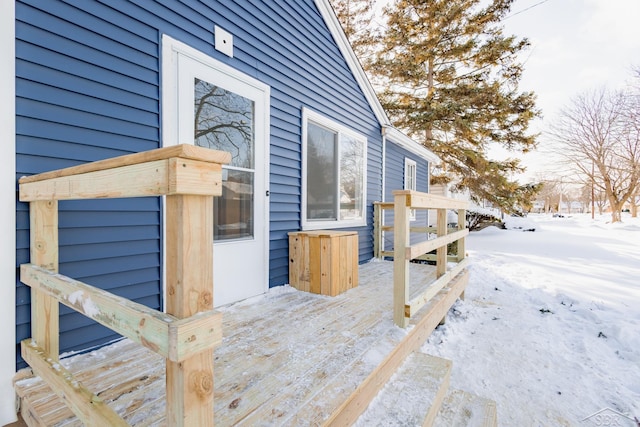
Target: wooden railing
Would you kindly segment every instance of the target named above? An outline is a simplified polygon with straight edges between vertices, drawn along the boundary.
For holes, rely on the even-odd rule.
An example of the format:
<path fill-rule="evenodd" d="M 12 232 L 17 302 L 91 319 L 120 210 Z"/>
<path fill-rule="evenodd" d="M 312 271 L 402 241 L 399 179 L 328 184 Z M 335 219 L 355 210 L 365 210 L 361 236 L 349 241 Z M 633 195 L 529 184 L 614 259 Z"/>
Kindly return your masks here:
<path fill-rule="evenodd" d="M 213 349 L 222 339 L 222 315 L 213 311 L 213 197 L 222 194 L 221 164 L 230 162 L 230 154 L 188 145 L 180 145 L 91 163 L 19 179 L 20 201 L 30 202 L 30 264 L 21 265 L 21 281 L 31 287 L 32 338 L 21 341 L 22 357 L 32 368 L 62 399 L 85 425 L 128 425 L 117 413 L 74 378 L 59 362 L 59 302 L 69 307 L 152 350 L 166 358 L 167 425 L 175 426 L 193 425 L 213 426 Z M 58 274 L 58 200 L 159 196 L 166 195 L 166 313 L 160 312 L 100 289 Z"/>
<path fill-rule="evenodd" d="M 394 322 L 401 327 L 406 327 L 412 315 L 423 306 L 468 265 L 465 256 L 465 239 L 469 231 L 466 227 L 466 210 L 469 202 L 407 190 L 393 191 L 394 203 L 374 203 L 374 250 L 377 258 L 394 257 Z M 410 287 L 409 262 L 416 259 L 436 261 L 436 280 L 423 293 L 410 299 Z M 412 210 L 436 210 L 437 216 L 436 227 L 411 227 L 410 220 Z M 447 210 L 456 210 L 458 215 L 456 228 L 447 228 Z M 428 237 L 433 233 L 436 237 L 411 245 L 411 233 L 420 233 Z M 385 232 L 393 232 L 393 251 L 385 250 Z M 393 225 L 384 225 L 384 210 L 393 210 Z M 455 243 L 455 255 L 448 256 L 447 249 L 450 243 Z M 455 263 L 454 267 L 448 268 L 448 263 Z M 435 250 L 436 254 L 429 254 Z"/>

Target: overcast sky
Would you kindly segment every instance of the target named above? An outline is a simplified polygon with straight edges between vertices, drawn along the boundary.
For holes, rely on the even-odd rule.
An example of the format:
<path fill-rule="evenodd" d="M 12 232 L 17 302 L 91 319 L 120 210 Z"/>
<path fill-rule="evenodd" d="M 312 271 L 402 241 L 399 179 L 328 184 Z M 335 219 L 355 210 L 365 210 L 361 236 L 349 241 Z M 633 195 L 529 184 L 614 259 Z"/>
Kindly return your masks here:
<path fill-rule="evenodd" d="M 544 118 L 534 125 L 534 129 L 543 131 L 560 109 L 580 93 L 605 86 L 613 89 L 622 87 L 631 80 L 631 66 L 640 67 L 640 0 L 515 0 L 512 9 L 512 15 L 504 21 L 505 33 L 528 37 L 532 47 L 524 54 L 525 70 L 521 84 L 521 90 L 531 90 L 537 93 L 539 107 L 543 110 Z M 527 179 L 535 178 L 550 167 L 544 154 L 534 153 L 523 158 L 523 163 L 528 166 Z M 545 139 L 543 134 L 541 138 L 543 149 Z"/>

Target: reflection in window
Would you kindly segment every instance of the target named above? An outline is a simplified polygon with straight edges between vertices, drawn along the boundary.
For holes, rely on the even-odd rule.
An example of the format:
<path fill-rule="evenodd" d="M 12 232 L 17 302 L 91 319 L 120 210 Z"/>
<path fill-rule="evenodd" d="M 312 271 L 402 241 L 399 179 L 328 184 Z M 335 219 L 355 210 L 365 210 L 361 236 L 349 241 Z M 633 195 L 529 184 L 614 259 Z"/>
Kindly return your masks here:
<path fill-rule="evenodd" d="M 254 102 L 239 95 L 202 80 L 196 78 L 194 82 L 194 144 L 200 146 L 230 152 L 232 156 L 231 164 L 223 166 L 222 196 L 214 198 L 214 241 L 253 238 L 254 229 Z"/>
<path fill-rule="evenodd" d="M 254 211 L 253 207 L 254 193 L 253 173 L 242 171 L 223 169 L 223 192 L 222 197 L 214 197 L 214 216 L 215 220 L 214 229 L 214 241 L 247 238 L 253 237 L 254 228 L 253 219 Z"/>
<path fill-rule="evenodd" d="M 340 219 L 345 220 L 358 219 L 362 218 L 361 206 L 364 206 L 364 190 L 362 186 L 364 169 L 363 142 L 354 138 L 347 136 L 342 136 L 340 143 L 340 187 L 341 191 L 340 202 Z"/>
<path fill-rule="evenodd" d="M 330 122 L 320 119 L 321 124 L 313 122 L 307 118 L 306 144 L 305 148 L 306 158 L 305 170 L 306 176 L 306 216 L 303 220 L 316 224 L 331 221 L 337 225 L 341 222 L 353 224 L 364 221 L 365 191 L 365 176 L 366 140 L 355 135 L 338 125 L 332 126 Z"/>
<path fill-rule="evenodd" d="M 308 184 L 307 195 L 307 214 L 309 219 L 337 219 L 336 207 L 337 167 L 336 154 L 337 134 L 314 124 L 309 123 L 307 133 L 307 180 Z"/>
<path fill-rule="evenodd" d="M 195 83 L 194 121 L 195 137 L 195 145 L 230 152 L 232 156 L 231 166 L 246 168 L 254 168 L 253 148 L 254 118 L 254 102 L 248 99 L 207 82 L 196 78 Z"/>

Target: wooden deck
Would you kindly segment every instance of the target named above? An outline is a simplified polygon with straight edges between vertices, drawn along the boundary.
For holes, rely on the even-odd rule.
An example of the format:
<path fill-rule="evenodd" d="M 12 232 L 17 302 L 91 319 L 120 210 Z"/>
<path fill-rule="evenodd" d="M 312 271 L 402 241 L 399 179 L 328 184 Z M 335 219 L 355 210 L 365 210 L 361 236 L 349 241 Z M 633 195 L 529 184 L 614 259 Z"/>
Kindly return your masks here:
<path fill-rule="evenodd" d="M 418 349 L 466 286 L 466 270 L 413 317 L 407 331 L 395 326 L 393 320 L 393 269 L 391 261 L 374 261 L 359 267 L 360 285 L 339 296 L 327 297 L 294 290 L 288 287 L 275 288 L 265 295 L 222 308 L 224 342 L 214 350 L 215 370 L 214 417 L 216 425 L 321 425 L 353 419 L 354 408 L 367 403 L 380 387 L 410 352 Z M 83 385 L 103 399 L 131 425 L 165 425 L 165 393 L 164 358 L 128 340 L 124 340 L 94 352 L 65 358 L 61 362 Z M 58 398 L 40 379 L 22 371 L 16 378 L 16 391 L 21 401 L 23 418 L 31 426 L 73 426 L 81 424 Z M 423 291 L 426 284 L 435 281 L 435 267 L 411 263 L 412 294 Z"/>

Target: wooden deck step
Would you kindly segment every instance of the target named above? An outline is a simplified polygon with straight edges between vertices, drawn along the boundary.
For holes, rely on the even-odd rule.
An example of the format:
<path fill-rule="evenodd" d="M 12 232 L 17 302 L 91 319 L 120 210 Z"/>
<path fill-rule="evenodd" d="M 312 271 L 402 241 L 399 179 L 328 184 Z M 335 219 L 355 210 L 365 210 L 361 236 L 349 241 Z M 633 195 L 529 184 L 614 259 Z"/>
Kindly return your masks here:
<path fill-rule="evenodd" d="M 60 364 L 73 371 L 77 380 L 90 389 L 94 390 L 103 399 L 120 412 L 120 405 L 134 406 L 136 394 L 144 394 L 144 399 L 148 401 L 155 394 L 150 391 L 157 389 L 164 392 L 164 376 L 163 378 L 164 359 L 131 341 L 124 340 L 90 353 L 62 360 Z M 59 397 L 52 393 L 51 389 L 37 377 L 18 381 L 15 389 L 22 403 L 21 414 L 29 426 L 78 426 L 82 425 Z M 124 395 L 126 403 L 120 400 Z M 126 421 L 131 422 L 130 416 Z M 164 402 L 161 409 L 164 411 Z"/>
<path fill-rule="evenodd" d="M 452 361 L 432 356 L 419 352 L 413 352 L 360 417 L 356 423 L 356 427 L 375 426 L 431 426 L 434 420 L 448 389 L 450 374 L 452 367 Z"/>
<path fill-rule="evenodd" d="M 494 401 L 469 393 L 459 390 L 451 390 L 445 398 L 441 408 L 435 420 L 434 427 L 497 427 L 497 409 Z"/>

